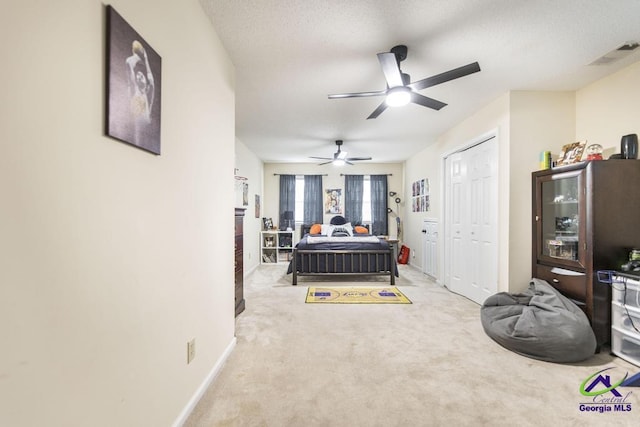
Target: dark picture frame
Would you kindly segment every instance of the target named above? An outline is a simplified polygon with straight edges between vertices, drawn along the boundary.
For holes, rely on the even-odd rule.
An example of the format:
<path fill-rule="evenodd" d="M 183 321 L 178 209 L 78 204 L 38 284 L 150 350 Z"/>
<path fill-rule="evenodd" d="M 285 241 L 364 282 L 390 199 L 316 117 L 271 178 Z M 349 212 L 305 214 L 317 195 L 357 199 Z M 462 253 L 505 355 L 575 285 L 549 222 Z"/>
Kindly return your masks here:
<path fill-rule="evenodd" d="M 107 82 L 106 135 L 160 156 L 161 146 L 161 58 L 156 52 L 122 17 L 112 6 L 107 6 L 107 55 L 106 66 Z"/>

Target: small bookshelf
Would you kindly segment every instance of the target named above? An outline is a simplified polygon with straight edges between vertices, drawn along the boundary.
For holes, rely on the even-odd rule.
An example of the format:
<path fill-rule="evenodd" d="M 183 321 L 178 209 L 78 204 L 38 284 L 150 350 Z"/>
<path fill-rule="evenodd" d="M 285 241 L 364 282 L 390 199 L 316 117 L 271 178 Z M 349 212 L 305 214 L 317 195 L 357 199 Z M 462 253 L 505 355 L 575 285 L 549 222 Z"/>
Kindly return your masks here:
<path fill-rule="evenodd" d="M 261 264 L 278 264 L 290 262 L 295 244 L 294 237 L 294 231 L 289 231 L 270 230 L 266 231 L 261 231 L 260 239 L 261 251 Z"/>

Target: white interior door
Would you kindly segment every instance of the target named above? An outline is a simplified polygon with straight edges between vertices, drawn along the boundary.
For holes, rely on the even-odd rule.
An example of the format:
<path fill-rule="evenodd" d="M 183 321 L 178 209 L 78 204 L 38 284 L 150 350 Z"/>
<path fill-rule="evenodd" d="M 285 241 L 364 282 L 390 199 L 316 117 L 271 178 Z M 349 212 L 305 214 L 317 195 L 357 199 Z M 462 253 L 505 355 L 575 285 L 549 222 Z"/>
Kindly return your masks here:
<path fill-rule="evenodd" d="M 464 184 L 466 181 L 466 166 L 463 160 L 463 154 L 461 153 L 455 153 L 448 158 L 449 164 L 448 173 L 449 181 L 448 196 L 450 196 L 450 208 L 448 217 L 449 233 L 448 232 L 450 248 L 448 261 L 449 269 L 449 287 L 452 291 L 463 294 L 464 289 L 464 283 L 466 283 L 465 270 L 464 255 L 466 251 L 466 241 L 462 238 L 465 234 L 466 214 L 467 210 Z"/>
<path fill-rule="evenodd" d="M 468 187 L 470 191 L 469 221 L 470 233 L 468 239 L 470 243 L 469 258 L 471 265 L 471 275 L 468 285 L 469 297 L 480 304 L 488 297 L 497 292 L 497 183 L 497 145 L 495 139 L 469 149 L 467 153 L 468 175 Z"/>
<path fill-rule="evenodd" d="M 445 172 L 450 179 L 445 187 L 445 198 L 451 201 L 446 204 L 445 225 L 447 240 L 450 250 L 445 251 L 445 267 L 450 273 L 446 284 L 452 291 L 463 295 L 480 304 L 489 296 L 497 292 L 497 214 L 498 210 L 497 189 L 497 142 L 495 137 L 466 150 L 452 154 L 445 163 Z"/>
<path fill-rule="evenodd" d="M 423 231 L 423 273 L 437 280 L 437 250 L 438 224 L 435 219 L 425 219 L 423 222 L 422 233 Z"/>

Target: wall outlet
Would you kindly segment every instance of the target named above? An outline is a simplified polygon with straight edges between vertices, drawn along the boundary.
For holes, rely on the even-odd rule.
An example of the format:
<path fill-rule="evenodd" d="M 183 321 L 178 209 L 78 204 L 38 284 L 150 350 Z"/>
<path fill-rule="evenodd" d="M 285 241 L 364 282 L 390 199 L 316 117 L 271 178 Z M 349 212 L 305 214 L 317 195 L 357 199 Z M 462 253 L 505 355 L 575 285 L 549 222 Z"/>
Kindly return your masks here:
<path fill-rule="evenodd" d="M 196 352 L 195 345 L 195 338 L 193 339 L 187 343 L 187 364 L 191 363 L 195 357 Z"/>

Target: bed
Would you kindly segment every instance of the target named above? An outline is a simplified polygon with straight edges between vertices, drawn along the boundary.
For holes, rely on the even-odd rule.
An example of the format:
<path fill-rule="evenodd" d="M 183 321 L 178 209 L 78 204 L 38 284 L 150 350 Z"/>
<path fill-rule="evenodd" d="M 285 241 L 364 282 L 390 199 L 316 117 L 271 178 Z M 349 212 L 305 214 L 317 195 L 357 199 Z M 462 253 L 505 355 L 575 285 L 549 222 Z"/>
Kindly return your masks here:
<path fill-rule="evenodd" d="M 391 287 L 395 285 L 395 279 L 398 274 L 393 248 L 385 239 L 365 233 L 357 233 L 341 236 L 312 233 L 311 226 L 303 225 L 301 231 L 302 238 L 293 249 L 292 259 L 287 270 L 287 274 L 292 274 L 292 285 L 297 285 L 299 276 L 388 276 Z"/>

